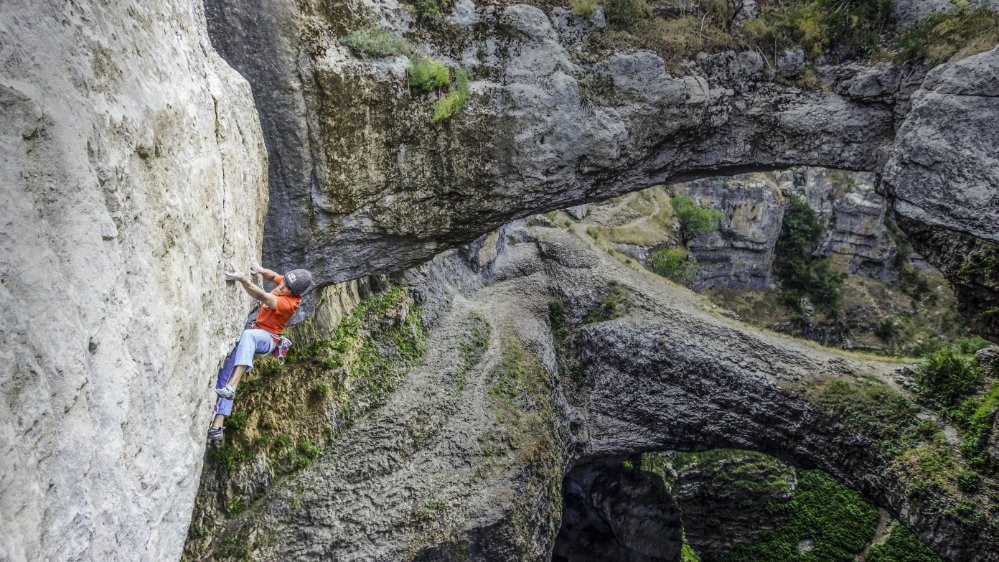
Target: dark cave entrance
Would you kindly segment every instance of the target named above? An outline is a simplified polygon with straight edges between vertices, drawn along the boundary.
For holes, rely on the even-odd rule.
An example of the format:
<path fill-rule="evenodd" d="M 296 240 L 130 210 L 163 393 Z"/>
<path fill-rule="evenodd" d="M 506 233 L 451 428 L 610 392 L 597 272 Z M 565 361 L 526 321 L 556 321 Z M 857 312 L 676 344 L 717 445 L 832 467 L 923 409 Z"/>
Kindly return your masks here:
<path fill-rule="evenodd" d="M 683 527 L 679 505 L 666 489 L 663 479 L 655 473 L 641 470 L 641 455 L 628 459 L 606 459 L 578 466 L 567 474 L 563 482 L 563 520 L 553 548 L 552 562 L 671 562 L 680 560 Z"/>

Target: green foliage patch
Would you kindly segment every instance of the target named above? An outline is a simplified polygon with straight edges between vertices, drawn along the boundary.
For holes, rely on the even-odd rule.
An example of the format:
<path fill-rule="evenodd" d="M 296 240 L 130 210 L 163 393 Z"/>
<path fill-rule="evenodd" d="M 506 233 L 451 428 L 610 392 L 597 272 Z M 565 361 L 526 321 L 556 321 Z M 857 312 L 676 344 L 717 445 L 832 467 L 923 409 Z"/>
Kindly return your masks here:
<path fill-rule="evenodd" d="M 942 562 L 942 560 L 927 547 L 921 543 L 913 533 L 899 524 L 895 524 L 884 544 L 873 546 L 866 557 L 867 562 Z"/>
<path fill-rule="evenodd" d="M 874 534 L 878 519 L 877 509 L 866 503 L 857 493 L 850 490 L 825 473 L 817 470 L 798 471 L 798 488 L 788 502 L 774 503 L 767 505 L 769 511 L 786 517 L 783 523 L 773 532 L 760 542 L 738 548 L 723 560 L 729 562 L 759 562 L 796 560 L 809 561 L 852 561 Z M 802 555 L 798 551 L 798 544 L 805 539 L 813 540 L 813 548 Z"/>
<path fill-rule="evenodd" d="M 842 380 L 830 380 L 818 387 L 813 396 L 814 403 L 823 413 L 843 422 L 847 427 L 881 439 L 892 439 L 900 437 L 906 428 L 914 423 L 918 407 L 899 392 L 882 383 L 862 381 L 858 382 L 850 382 Z"/>
<path fill-rule="evenodd" d="M 432 92 L 440 90 L 449 86 L 451 81 L 450 73 L 447 67 L 442 63 L 433 59 L 415 59 L 407 70 L 410 87 L 414 90 L 421 92 Z"/>
<path fill-rule="evenodd" d="M 915 378 L 918 386 L 918 395 L 942 408 L 948 409 L 957 406 L 959 402 L 977 389 L 982 378 L 981 372 L 973 358 L 960 352 L 960 350 L 952 347 L 946 347 L 927 355 L 917 370 Z"/>
<path fill-rule="evenodd" d="M 988 392 L 983 395 L 967 399 L 961 405 L 951 416 L 963 433 L 960 448 L 962 454 L 966 459 L 971 467 L 985 474 L 996 474 L 999 470 L 995 462 L 991 460 L 987 452 L 992 429 L 999 407 L 999 382 L 994 382 Z"/>
<path fill-rule="evenodd" d="M 836 60 L 870 56 L 880 48 L 885 35 L 894 29 L 893 0 L 812 0 L 793 2 L 777 2 L 765 4 L 752 38 L 763 49 L 772 49 L 775 43 L 784 48 L 800 44 L 811 57 L 818 57 L 825 54 Z"/>
<path fill-rule="evenodd" d="M 222 465 L 231 472 L 240 464 L 247 461 L 251 458 L 249 451 L 235 446 L 229 443 L 226 443 L 219 447 L 213 450 L 212 455 L 213 461 Z"/>
<path fill-rule="evenodd" d="M 620 27 L 628 27 L 634 24 L 640 19 L 648 16 L 649 12 L 648 6 L 645 0 L 605 0 L 604 5 L 604 13 L 608 23 Z"/>
<path fill-rule="evenodd" d="M 678 233 L 682 241 L 686 244 L 699 235 L 717 231 L 724 213 L 716 209 L 708 209 L 697 206 L 685 195 L 673 195 L 670 200 L 678 223 L 679 229 Z"/>
<path fill-rule="evenodd" d="M 318 382 L 313 386 L 312 393 L 314 396 L 321 400 L 325 400 L 329 398 L 332 390 L 329 384 L 325 382 Z"/>
<path fill-rule="evenodd" d="M 468 98 L 470 89 L 468 72 L 463 68 L 457 68 L 456 73 L 455 88 L 450 91 L 436 103 L 432 118 L 432 123 L 439 123 L 448 119 L 462 110 Z"/>
<path fill-rule="evenodd" d="M 695 259 L 686 251 L 676 248 L 664 248 L 652 252 L 649 256 L 649 264 L 652 271 L 678 284 L 690 287 L 698 277 L 699 267 Z"/>
<path fill-rule="evenodd" d="M 828 259 L 816 258 L 813 254 L 821 238 L 824 228 L 816 213 L 803 198 L 795 194 L 790 199 L 784 215 L 780 234 L 775 246 L 774 274 L 780 280 L 782 295 L 786 303 L 791 307 L 799 308 L 802 297 L 807 297 L 818 307 L 830 313 L 837 311 L 840 305 L 842 287 L 845 276 L 832 270 Z"/>
<path fill-rule="evenodd" d="M 443 20 L 452 4 L 452 0 L 415 0 L 413 4 L 416 10 L 418 18 L 422 23 L 431 23 Z"/>
<path fill-rule="evenodd" d="M 612 280 L 608 283 L 606 288 L 603 293 L 603 297 L 596 307 L 590 310 L 584 318 L 583 323 L 588 324 L 611 320 L 625 315 L 632 308 L 633 304 L 632 298 L 625 288 L 617 282 Z"/>
<path fill-rule="evenodd" d="M 405 40 L 400 37 L 379 29 L 364 29 L 355 31 L 342 39 L 341 43 L 351 49 L 354 54 L 363 58 L 377 58 L 393 56 L 401 54 L 409 49 Z"/>
<path fill-rule="evenodd" d="M 939 65 L 957 56 L 963 55 L 967 56 L 991 49 L 999 39 L 999 19 L 993 11 L 986 7 L 973 6 L 966 1 L 959 1 L 958 8 L 948 13 L 932 13 L 901 34 L 898 40 L 898 52 L 896 59 L 900 62 L 924 62 L 931 66 Z"/>
<path fill-rule="evenodd" d="M 570 7 L 574 14 L 581 17 L 591 17 L 595 12 L 597 3 L 596 0 L 571 0 Z"/>

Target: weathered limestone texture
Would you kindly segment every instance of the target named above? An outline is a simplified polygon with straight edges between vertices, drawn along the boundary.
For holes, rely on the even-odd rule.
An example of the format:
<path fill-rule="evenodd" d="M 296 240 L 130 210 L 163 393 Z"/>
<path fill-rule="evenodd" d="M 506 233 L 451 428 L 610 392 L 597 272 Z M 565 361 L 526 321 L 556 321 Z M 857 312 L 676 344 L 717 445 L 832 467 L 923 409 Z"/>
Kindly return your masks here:
<path fill-rule="evenodd" d="M 695 285 L 698 289 L 710 287 L 728 287 L 740 289 L 760 289 L 773 287 L 772 266 L 774 246 L 780 234 L 785 199 L 773 177 L 759 175 L 698 180 L 677 185 L 677 192 L 688 195 L 697 205 L 716 208 L 725 213 L 718 232 L 697 237 L 688 244 L 701 268 Z"/>
<path fill-rule="evenodd" d="M 179 557 L 198 484 L 213 372 L 237 335 L 249 306 L 249 299 L 220 276 L 229 259 L 244 267 L 260 252 L 266 200 L 265 151 L 248 85 L 211 48 L 200 3 L 175 0 L 158 2 L 4 2 L 0 19 L 0 180 L 4 206 L 0 212 L 0 504 L 0 560 L 170 560 Z"/>
<path fill-rule="evenodd" d="M 999 291 L 999 137 L 999 53 L 997 49 L 932 69 L 912 99 L 912 110 L 897 132 L 897 139 L 883 173 L 882 190 L 892 199 L 902 227 L 908 232 L 917 250 L 938 267 L 951 281 L 960 300 L 980 329 L 993 338 L 999 331 L 999 314 L 978 315 L 973 313 L 994 306 Z"/>

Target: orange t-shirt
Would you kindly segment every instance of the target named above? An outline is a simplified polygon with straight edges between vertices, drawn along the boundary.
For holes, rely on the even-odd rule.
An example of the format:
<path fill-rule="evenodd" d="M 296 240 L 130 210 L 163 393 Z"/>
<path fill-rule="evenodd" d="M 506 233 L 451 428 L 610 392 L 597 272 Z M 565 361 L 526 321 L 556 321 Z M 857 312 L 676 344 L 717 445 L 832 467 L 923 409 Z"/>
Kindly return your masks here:
<path fill-rule="evenodd" d="M 262 329 L 276 335 L 281 334 L 301 302 L 302 297 L 298 296 L 277 296 L 276 309 L 272 309 L 265 304 L 262 304 L 256 320 L 253 327 L 257 329 Z M 279 276 L 275 277 L 274 281 L 278 286 L 282 283 L 284 276 Z"/>

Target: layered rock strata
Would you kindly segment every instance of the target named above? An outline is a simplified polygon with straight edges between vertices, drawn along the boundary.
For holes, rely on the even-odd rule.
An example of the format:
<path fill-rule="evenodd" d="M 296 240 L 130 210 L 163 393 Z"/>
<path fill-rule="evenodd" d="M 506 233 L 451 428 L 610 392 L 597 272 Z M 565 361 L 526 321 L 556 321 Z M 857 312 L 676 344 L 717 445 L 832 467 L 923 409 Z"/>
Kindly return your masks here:
<path fill-rule="evenodd" d="M 885 281 L 894 279 L 895 242 L 885 225 L 886 201 L 874 190 L 874 179 L 871 174 L 814 168 L 801 168 L 781 172 L 699 180 L 678 185 L 676 191 L 687 195 L 700 206 L 715 208 L 725 212 L 718 231 L 697 237 L 687 245 L 701 266 L 695 285 L 697 289 L 721 287 L 749 290 L 772 288 L 773 249 L 780 234 L 787 197 L 793 195 L 801 196 L 824 223 L 823 236 L 815 250 L 815 256 L 832 257 L 835 269 Z"/>
<path fill-rule="evenodd" d="M 264 146 L 248 84 L 211 49 L 200 4 L 180 1 L 95 3 L 25 2 L 4 2 L 0 18 L 0 180 L 4 203 L 0 216 L 0 420 L 0 560 L 166 560 L 179 558 L 198 483 L 213 374 L 239 332 L 250 298 L 222 279 L 221 271 L 230 260 L 244 267 L 260 250 L 267 201 Z"/>

